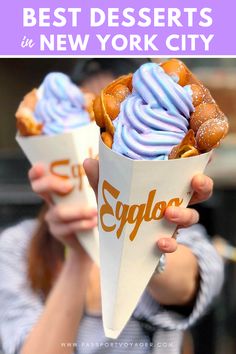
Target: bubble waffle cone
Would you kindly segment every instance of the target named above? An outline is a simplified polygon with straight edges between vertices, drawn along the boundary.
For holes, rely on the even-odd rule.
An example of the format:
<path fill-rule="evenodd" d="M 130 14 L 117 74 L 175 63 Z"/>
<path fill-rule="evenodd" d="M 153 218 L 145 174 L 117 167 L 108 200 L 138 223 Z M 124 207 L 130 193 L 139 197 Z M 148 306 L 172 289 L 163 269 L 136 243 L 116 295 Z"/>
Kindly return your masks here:
<path fill-rule="evenodd" d="M 81 89 L 82 92 L 84 93 L 85 101 L 86 110 L 88 111 L 90 118 L 91 121 L 95 120 L 94 119 L 93 103 L 96 96 L 93 93 L 86 90 Z"/>
<path fill-rule="evenodd" d="M 191 129 L 190 129 L 179 145 L 178 145 L 174 147 L 169 155 L 169 159 L 183 158 L 196 156 L 199 155 L 199 152 L 195 146 L 196 146 L 196 141 L 193 130 Z"/>
<path fill-rule="evenodd" d="M 174 147 L 170 154 L 169 158 L 183 158 L 197 155 L 203 152 L 209 151 L 218 146 L 220 142 L 226 135 L 228 131 L 228 121 L 225 115 L 220 109 L 211 95 L 209 90 L 204 86 L 202 82 L 197 79 L 184 63 L 176 59 L 172 59 L 160 65 L 168 75 L 178 78 L 178 83 L 182 86 L 191 85 L 193 103 L 195 110 L 191 115 L 190 120 L 190 127 L 191 133 L 187 133 L 186 139 L 177 146 Z M 120 111 L 120 104 L 132 90 L 132 74 L 121 77 L 114 81 L 103 90 L 100 96 L 95 99 L 94 104 L 94 114 L 96 122 L 102 129 L 103 133 L 102 138 L 105 144 L 111 148 L 114 134 L 114 126 L 112 122 L 118 115 Z M 119 93 L 120 86 L 124 89 L 121 95 Z M 190 137 L 194 135 L 194 140 Z M 189 137 L 191 141 L 188 141 Z"/>
<path fill-rule="evenodd" d="M 180 86 L 191 85 L 193 96 L 193 103 L 195 110 L 191 115 L 190 120 L 190 127 L 194 132 L 196 140 L 195 142 L 195 146 L 189 146 L 189 150 L 194 150 L 193 147 L 201 152 L 209 151 L 218 146 L 220 142 L 226 135 L 228 131 L 228 121 L 226 117 L 214 100 L 210 92 L 196 76 L 188 69 L 184 63 L 176 59 L 172 59 L 160 65 L 169 76 L 178 76 Z M 181 155 L 178 150 L 174 146 L 175 153 L 171 152 L 170 156 L 172 158 L 187 157 Z"/>
<path fill-rule="evenodd" d="M 122 76 L 108 85 L 107 87 L 102 90 L 100 96 L 97 97 L 94 102 L 94 114 L 96 122 L 100 127 L 105 129 L 106 132 L 113 136 L 114 132 L 114 127 L 112 121 L 118 116 L 120 109 L 120 105 L 123 100 L 131 93 L 132 89 L 132 74 Z"/>
<path fill-rule="evenodd" d="M 38 100 L 37 93 L 37 89 L 34 89 L 28 93 L 23 99 L 19 106 L 15 115 L 16 117 L 16 123 L 18 131 L 19 131 L 20 135 L 25 136 L 31 136 L 40 135 L 42 132 L 43 125 L 37 122 L 34 118 L 33 113 L 35 109 Z"/>

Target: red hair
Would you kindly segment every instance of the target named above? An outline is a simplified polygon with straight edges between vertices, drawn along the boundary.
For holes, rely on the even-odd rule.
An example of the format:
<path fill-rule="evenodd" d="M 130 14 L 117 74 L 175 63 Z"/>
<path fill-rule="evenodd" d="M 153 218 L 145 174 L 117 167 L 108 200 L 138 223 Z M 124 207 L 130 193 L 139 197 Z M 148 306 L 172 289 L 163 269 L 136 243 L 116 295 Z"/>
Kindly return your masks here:
<path fill-rule="evenodd" d="M 28 251 L 28 278 L 30 282 L 31 286 L 33 290 L 42 294 L 46 297 L 49 293 L 52 287 L 56 277 L 63 263 L 64 259 L 64 246 L 51 235 L 44 217 L 48 207 L 43 207 L 43 208 L 38 217 L 39 223 L 30 243 Z"/>

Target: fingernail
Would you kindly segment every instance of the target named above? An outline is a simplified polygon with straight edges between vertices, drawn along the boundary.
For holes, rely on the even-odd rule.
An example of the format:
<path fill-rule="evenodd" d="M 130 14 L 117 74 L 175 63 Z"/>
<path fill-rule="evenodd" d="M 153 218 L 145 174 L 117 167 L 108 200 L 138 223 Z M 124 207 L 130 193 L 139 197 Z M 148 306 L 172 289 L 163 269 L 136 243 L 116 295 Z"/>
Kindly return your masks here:
<path fill-rule="evenodd" d="M 165 248 L 167 244 L 166 240 L 164 239 L 160 239 L 158 242 L 160 247 L 163 248 Z"/>
<path fill-rule="evenodd" d="M 61 187 L 61 192 L 57 192 L 56 194 L 60 195 L 64 196 L 62 195 L 66 195 L 68 194 L 73 190 L 74 186 L 69 182 L 64 182 L 64 183 Z"/>
<path fill-rule="evenodd" d="M 199 187 L 202 188 L 205 186 L 206 179 L 205 178 L 203 175 L 200 175 L 198 179 Z"/>
<path fill-rule="evenodd" d="M 94 227 L 96 227 L 98 223 L 98 221 L 96 217 L 94 218 L 92 218 L 91 223 L 93 226 Z"/>
<path fill-rule="evenodd" d="M 73 188 L 73 186 L 71 182 L 69 181 L 65 181 L 63 187 L 64 190 L 67 191 Z"/>
<path fill-rule="evenodd" d="M 177 207 L 170 207 L 170 218 L 173 219 L 180 217 L 179 216 L 179 211 Z"/>

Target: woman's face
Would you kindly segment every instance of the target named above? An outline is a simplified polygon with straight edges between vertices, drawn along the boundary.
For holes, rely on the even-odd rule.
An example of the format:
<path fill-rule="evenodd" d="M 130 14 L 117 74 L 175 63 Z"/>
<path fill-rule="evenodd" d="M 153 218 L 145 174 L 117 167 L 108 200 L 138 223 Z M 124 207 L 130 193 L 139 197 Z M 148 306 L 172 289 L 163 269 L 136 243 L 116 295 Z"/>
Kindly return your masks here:
<path fill-rule="evenodd" d="M 98 95 L 103 88 L 107 86 L 110 82 L 114 80 L 116 78 L 111 74 L 113 73 L 106 72 L 108 73 L 103 72 L 105 73 L 100 73 L 91 77 L 91 78 L 86 79 L 86 80 L 81 86 L 81 88 L 92 93 L 96 95 Z"/>

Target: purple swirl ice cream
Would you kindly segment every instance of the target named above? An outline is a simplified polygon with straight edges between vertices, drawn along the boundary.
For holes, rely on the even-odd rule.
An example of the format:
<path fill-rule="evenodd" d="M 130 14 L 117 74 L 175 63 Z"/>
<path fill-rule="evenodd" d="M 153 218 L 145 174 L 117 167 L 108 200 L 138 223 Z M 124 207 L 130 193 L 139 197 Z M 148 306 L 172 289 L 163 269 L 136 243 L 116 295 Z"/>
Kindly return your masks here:
<path fill-rule="evenodd" d="M 39 88 L 37 93 L 38 99 L 34 113 L 34 117 L 37 122 L 43 124 L 42 133 L 48 135 L 57 134 L 67 132 L 90 123 L 90 117 L 85 108 L 85 99 L 83 94 L 79 88 L 72 82 L 68 76 L 62 73 L 58 73 L 54 72 L 47 75 Z"/>
<path fill-rule="evenodd" d="M 132 159 L 145 160 L 166 160 L 172 148 L 181 142 L 189 128 L 189 118 L 194 109 L 192 101 L 192 93 L 189 85 L 182 87 L 158 65 L 153 63 L 148 63 L 143 65 L 134 73 L 132 82 L 133 88 L 132 93 L 122 102 L 119 115 L 113 122 L 115 129 L 114 139 L 112 149 L 117 152 Z"/>

